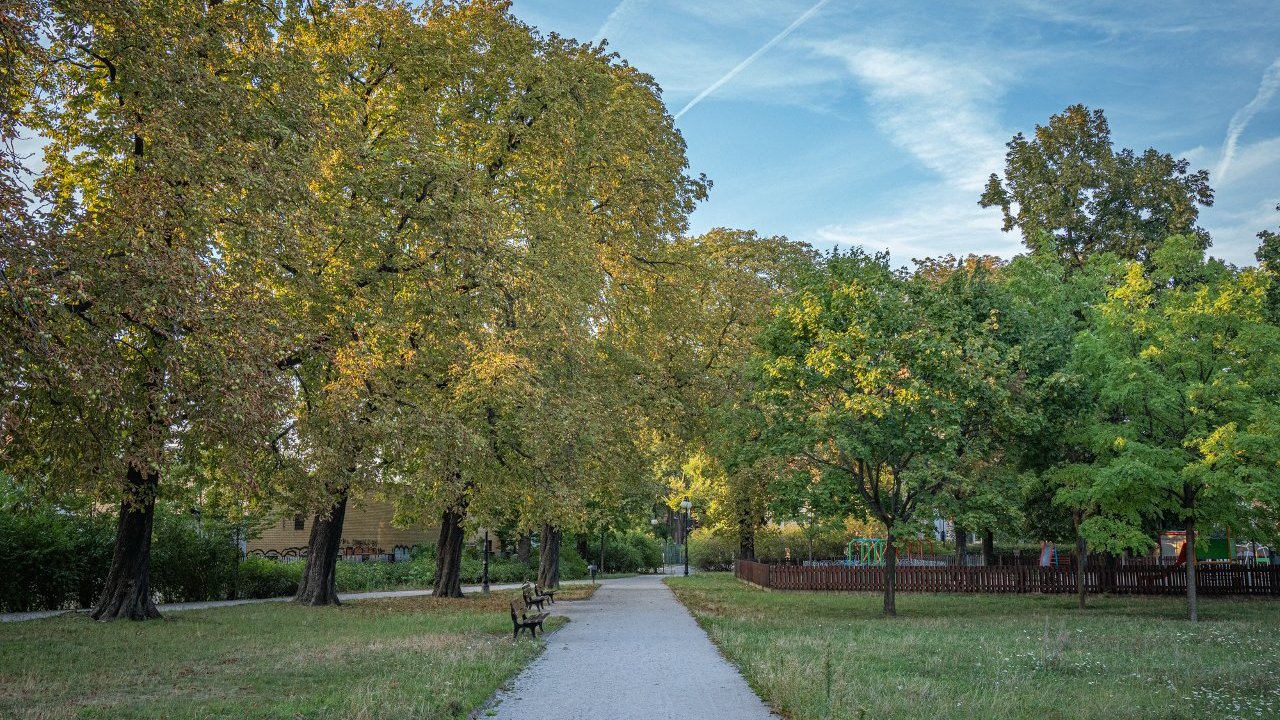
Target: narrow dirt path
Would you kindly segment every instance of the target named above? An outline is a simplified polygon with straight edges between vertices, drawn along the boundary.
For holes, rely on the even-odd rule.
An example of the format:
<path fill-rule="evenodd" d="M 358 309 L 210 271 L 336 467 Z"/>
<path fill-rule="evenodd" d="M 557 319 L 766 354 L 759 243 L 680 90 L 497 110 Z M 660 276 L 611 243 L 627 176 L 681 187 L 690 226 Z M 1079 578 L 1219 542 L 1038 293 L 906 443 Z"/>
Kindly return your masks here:
<path fill-rule="evenodd" d="M 616 720 L 675 718 L 764 720 L 775 717 L 750 688 L 735 667 L 723 658 L 696 622 L 657 575 L 645 575 L 606 582 L 590 600 L 556 604 L 548 608 L 571 618 L 571 623 L 549 636 L 547 650 L 475 716 L 515 720 L 546 719 L 567 720 L 609 718 Z"/>

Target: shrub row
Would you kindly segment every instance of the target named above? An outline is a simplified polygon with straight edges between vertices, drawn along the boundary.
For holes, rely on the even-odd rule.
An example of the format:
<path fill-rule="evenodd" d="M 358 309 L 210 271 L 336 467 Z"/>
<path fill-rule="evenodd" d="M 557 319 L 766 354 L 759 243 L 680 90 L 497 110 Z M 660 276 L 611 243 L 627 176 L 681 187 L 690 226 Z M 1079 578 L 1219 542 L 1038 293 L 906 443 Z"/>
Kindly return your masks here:
<path fill-rule="evenodd" d="M 611 533 L 606 536 L 604 544 L 605 550 L 602 572 L 617 573 L 628 573 L 645 572 L 661 567 L 663 560 L 661 543 L 650 535 L 635 530 L 622 533 Z M 598 535 L 586 540 L 587 556 L 590 562 L 599 562 L 600 539 Z M 564 564 L 562 559 L 562 575 Z"/>
<path fill-rule="evenodd" d="M 98 597 L 110 566 L 115 532 L 115 518 L 108 514 L 70 514 L 48 506 L 31 509 L 12 509 L 0 514 L 0 544 L 9 554 L 6 571 L 0 579 L 0 611 L 8 612 L 90 606 Z M 186 513 L 158 509 L 153 532 L 151 578 L 152 588 L 161 603 L 225 598 L 235 576 L 236 548 L 233 528 L 222 521 L 200 521 Z"/>
<path fill-rule="evenodd" d="M 92 606 L 101 590 L 111 561 L 116 521 L 111 514 L 73 514 L 47 507 L 0 511 L 0 543 L 9 553 L 6 571 L 0 575 L 0 613 Z M 224 599 L 229 597 L 260 598 L 286 596 L 295 593 L 303 568 L 303 562 L 283 562 L 251 556 L 238 565 L 235 528 L 216 519 L 201 519 L 173 508 L 157 508 L 153 537 L 151 579 L 157 602 L 181 602 Z M 430 586 L 435 577 L 435 548 L 429 545 L 415 553 L 409 562 L 338 562 L 336 580 L 339 591 L 348 592 Z M 513 557 L 490 557 L 489 577 L 492 584 L 533 581 L 537 574 L 537 554 L 526 564 Z M 650 561 L 642 544 L 633 540 L 606 544 L 606 562 L 611 571 L 634 571 Z M 561 551 L 561 579 L 578 579 L 587 576 L 587 564 L 570 544 Z M 483 560 L 474 548 L 466 548 L 461 568 L 463 583 L 473 584 L 482 582 Z"/>

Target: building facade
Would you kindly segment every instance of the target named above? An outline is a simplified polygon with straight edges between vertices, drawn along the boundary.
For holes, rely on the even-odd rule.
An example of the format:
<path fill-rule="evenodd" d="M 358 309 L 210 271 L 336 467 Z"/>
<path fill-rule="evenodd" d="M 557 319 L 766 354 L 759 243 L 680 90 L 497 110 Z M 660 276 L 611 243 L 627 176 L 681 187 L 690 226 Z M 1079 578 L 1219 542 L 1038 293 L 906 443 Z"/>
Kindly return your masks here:
<path fill-rule="evenodd" d="M 395 528 L 392 524 L 394 509 L 391 503 L 372 500 L 348 508 L 344 519 L 341 546 L 341 557 L 352 560 L 405 560 L 415 545 L 436 544 L 439 528 L 427 527 Z M 249 555 L 281 559 L 304 558 L 315 516 L 298 514 L 281 516 L 258 536 L 247 543 L 246 550 Z"/>

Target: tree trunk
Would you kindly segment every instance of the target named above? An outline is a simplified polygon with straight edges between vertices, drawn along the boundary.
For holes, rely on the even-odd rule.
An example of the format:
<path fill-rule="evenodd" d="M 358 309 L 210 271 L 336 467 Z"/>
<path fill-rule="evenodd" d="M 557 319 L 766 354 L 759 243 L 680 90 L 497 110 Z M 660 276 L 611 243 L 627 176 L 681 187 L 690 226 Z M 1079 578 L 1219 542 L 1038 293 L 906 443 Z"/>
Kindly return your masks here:
<path fill-rule="evenodd" d="M 462 525 L 466 515 L 466 499 L 464 498 L 443 512 L 437 548 L 436 570 L 433 586 L 433 597 L 462 598 L 463 594 L 461 590 L 461 563 L 463 551 L 464 530 Z"/>
<path fill-rule="evenodd" d="M 962 568 L 967 565 L 967 548 L 968 534 L 966 529 L 956 523 L 954 526 L 956 549 L 956 564 Z"/>
<path fill-rule="evenodd" d="M 993 531 L 988 529 L 983 533 L 982 545 L 983 561 L 985 566 L 990 567 L 995 566 L 994 536 Z"/>
<path fill-rule="evenodd" d="M 336 564 L 340 550 L 345 512 L 348 501 L 348 490 L 344 485 L 334 499 L 333 505 L 326 514 L 316 514 L 313 518 L 304 570 L 293 601 L 302 604 L 315 606 L 340 605 L 336 588 Z"/>
<path fill-rule="evenodd" d="M 739 559 L 753 561 L 756 559 L 755 554 L 755 525 L 751 518 L 748 514 L 744 513 L 740 519 L 738 528 L 739 550 Z"/>
<path fill-rule="evenodd" d="M 151 597 L 150 578 L 150 555 L 155 503 L 159 480 L 159 473 L 149 469 L 145 474 L 131 464 L 126 473 L 127 488 L 121 503 L 113 555 L 105 585 L 91 616 L 94 620 L 107 621 L 119 619 L 142 620 L 159 618 L 160 614 Z"/>
<path fill-rule="evenodd" d="M 896 551 L 892 526 L 887 526 L 884 554 L 884 616 L 889 617 L 896 617 Z"/>
<path fill-rule="evenodd" d="M 1187 519 L 1185 527 L 1186 537 L 1186 562 L 1187 600 L 1190 622 L 1198 622 L 1197 569 L 1195 538 L 1196 523 L 1193 515 Z"/>
<path fill-rule="evenodd" d="M 1076 578 L 1078 598 L 1078 606 L 1080 610 L 1086 609 L 1086 595 L 1087 587 L 1086 580 L 1087 546 L 1086 540 L 1080 532 L 1080 513 L 1076 511 L 1073 515 L 1076 532 Z"/>
<path fill-rule="evenodd" d="M 755 537 L 753 528 L 748 529 L 740 532 L 739 539 L 739 558 L 743 560 L 753 561 L 756 559 L 755 550 Z"/>
<path fill-rule="evenodd" d="M 524 533 L 519 536 L 517 544 L 517 557 L 520 562 L 527 565 L 530 556 L 531 548 L 531 533 Z"/>
<path fill-rule="evenodd" d="M 560 553 L 561 531 L 547 523 L 542 526 L 540 549 L 540 558 L 538 578 L 538 584 L 544 588 L 551 589 L 559 587 L 560 575 Z"/>
<path fill-rule="evenodd" d="M 599 558 L 598 569 L 601 574 L 605 574 L 605 552 L 607 539 L 606 535 L 606 531 L 602 529 L 599 551 Z"/>

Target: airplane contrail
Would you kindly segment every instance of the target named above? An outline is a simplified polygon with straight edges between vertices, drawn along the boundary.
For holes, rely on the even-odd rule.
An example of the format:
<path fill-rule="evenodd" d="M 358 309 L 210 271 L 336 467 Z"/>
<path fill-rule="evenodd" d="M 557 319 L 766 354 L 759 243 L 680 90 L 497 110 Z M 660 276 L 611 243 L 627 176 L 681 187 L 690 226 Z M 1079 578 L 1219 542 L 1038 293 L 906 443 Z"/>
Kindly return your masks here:
<path fill-rule="evenodd" d="M 593 37 L 592 42 L 596 43 L 605 38 L 606 34 L 610 29 L 626 11 L 629 6 L 636 0 L 621 0 L 613 10 L 611 11 Z"/>
<path fill-rule="evenodd" d="M 1256 113 L 1264 107 L 1280 88 L 1280 58 L 1277 59 L 1264 73 L 1256 94 L 1250 102 L 1235 113 L 1229 123 L 1220 161 L 1215 173 L 1217 182 L 1221 183 L 1234 158 L 1239 138 Z"/>
<path fill-rule="evenodd" d="M 807 21 L 831 0 L 821 0 L 800 16 L 786 28 L 716 81 L 702 91 L 674 115 L 674 119 L 678 119 L 715 91 L 733 79 L 762 55 L 788 36 Z"/>

